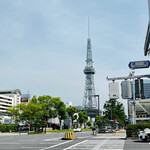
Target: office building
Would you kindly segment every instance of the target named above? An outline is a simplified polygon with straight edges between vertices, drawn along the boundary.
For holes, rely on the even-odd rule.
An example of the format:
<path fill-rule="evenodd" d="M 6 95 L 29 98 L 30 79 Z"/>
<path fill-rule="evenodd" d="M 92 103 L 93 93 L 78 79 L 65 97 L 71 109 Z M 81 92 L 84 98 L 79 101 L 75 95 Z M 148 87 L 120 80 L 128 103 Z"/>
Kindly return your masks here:
<path fill-rule="evenodd" d="M 11 106 L 15 106 L 21 103 L 21 91 L 18 89 L 14 89 L 16 90 L 10 90 L 0 91 L 0 113 L 5 115 L 7 111 L 7 109 L 11 107 Z"/>

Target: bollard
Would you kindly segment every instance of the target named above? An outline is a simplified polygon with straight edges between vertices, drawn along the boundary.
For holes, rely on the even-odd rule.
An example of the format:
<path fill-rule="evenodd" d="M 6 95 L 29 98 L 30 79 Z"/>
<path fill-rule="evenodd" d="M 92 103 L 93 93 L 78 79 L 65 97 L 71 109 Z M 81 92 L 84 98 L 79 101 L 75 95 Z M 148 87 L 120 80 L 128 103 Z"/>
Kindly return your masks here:
<path fill-rule="evenodd" d="M 62 140 L 73 140 L 77 139 L 76 134 L 75 132 L 69 132 L 65 133 L 64 139 L 63 137 Z"/>

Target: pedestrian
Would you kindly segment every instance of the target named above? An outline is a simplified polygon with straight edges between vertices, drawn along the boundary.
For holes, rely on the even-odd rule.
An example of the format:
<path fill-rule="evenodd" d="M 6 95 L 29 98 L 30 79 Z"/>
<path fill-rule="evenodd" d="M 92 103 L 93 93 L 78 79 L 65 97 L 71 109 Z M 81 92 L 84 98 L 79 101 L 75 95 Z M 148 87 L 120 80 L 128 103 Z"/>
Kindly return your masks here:
<path fill-rule="evenodd" d="M 96 127 L 94 127 L 92 128 L 93 134 L 94 135 L 96 135 Z"/>

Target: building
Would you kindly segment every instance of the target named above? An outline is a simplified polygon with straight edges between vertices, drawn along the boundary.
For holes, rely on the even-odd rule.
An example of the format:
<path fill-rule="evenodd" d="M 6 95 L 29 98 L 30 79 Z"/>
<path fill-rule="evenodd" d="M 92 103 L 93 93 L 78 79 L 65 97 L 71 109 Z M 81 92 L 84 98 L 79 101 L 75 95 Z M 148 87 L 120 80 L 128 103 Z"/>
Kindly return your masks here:
<path fill-rule="evenodd" d="M 14 99 L 11 97 L 4 95 L 0 95 L 0 112 L 1 114 L 5 114 L 7 112 L 7 108 L 11 107 L 11 105 L 12 107 L 14 103 Z"/>
<path fill-rule="evenodd" d="M 23 103 L 28 104 L 31 100 L 31 95 L 29 94 L 22 94 L 21 97 L 21 103 Z"/>
<path fill-rule="evenodd" d="M 136 121 L 137 123 L 144 122 L 149 122 L 150 124 L 150 99 L 139 99 L 141 100 L 136 100 L 135 109 L 136 107 Z M 129 116 L 131 120 L 132 123 L 133 106 L 132 108 L 133 104 L 131 100 L 129 102 Z"/>
<path fill-rule="evenodd" d="M 146 99 L 150 98 L 150 80 L 144 80 L 144 85 L 143 83 L 144 89 L 144 95 L 145 99 Z"/>
<path fill-rule="evenodd" d="M 11 106 L 15 106 L 21 103 L 21 91 L 18 89 L 14 89 L 16 90 L 12 90 L 0 91 L 0 113 L 4 115 L 6 115 L 7 109 L 11 107 Z"/>
<path fill-rule="evenodd" d="M 78 105 L 79 106 L 73 106 L 80 110 L 82 110 L 82 106 Z"/>
<path fill-rule="evenodd" d="M 72 106 L 72 102 L 66 102 L 66 108 Z"/>
<path fill-rule="evenodd" d="M 147 80 L 141 80 L 140 78 L 140 81 L 134 80 L 138 82 L 135 82 L 135 94 L 136 102 L 135 106 L 136 112 L 136 121 L 137 123 L 142 122 L 149 122 L 150 124 L 150 80 L 146 79 Z M 128 115 L 131 122 L 133 121 L 133 115 L 132 117 L 133 111 L 133 104 L 132 99 L 129 99 L 128 102 Z M 133 85 L 132 87 L 132 96 L 133 94 Z M 139 84 L 140 82 L 140 86 Z M 132 83 L 131 84 L 132 86 Z"/>

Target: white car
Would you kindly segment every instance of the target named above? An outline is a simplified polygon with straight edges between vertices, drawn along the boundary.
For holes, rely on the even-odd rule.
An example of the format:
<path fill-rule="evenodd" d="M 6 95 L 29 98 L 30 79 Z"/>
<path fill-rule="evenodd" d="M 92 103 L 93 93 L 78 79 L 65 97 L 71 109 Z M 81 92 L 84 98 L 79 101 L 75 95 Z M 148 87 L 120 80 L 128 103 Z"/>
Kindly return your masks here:
<path fill-rule="evenodd" d="M 80 128 L 76 128 L 72 130 L 75 132 L 82 132 L 82 129 Z"/>
<path fill-rule="evenodd" d="M 147 139 L 150 139 L 150 129 L 149 128 L 145 128 L 145 130 L 144 131 L 140 131 L 139 135 L 137 136 L 144 141 L 147 141 Z"/>

